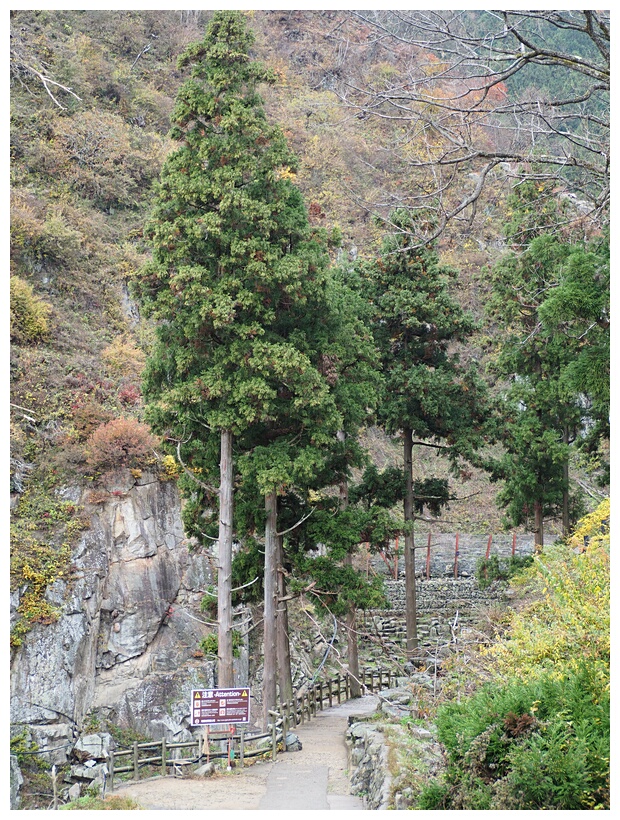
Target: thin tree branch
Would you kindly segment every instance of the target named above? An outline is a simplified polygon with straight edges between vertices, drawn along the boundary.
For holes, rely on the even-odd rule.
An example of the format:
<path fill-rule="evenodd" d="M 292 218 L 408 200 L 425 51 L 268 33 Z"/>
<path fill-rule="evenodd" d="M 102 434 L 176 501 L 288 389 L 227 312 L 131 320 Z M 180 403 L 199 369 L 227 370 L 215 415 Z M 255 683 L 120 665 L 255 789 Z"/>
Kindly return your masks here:
<path fill-rule="evenodd" d="M 281 532 L 276 533 L 277 536 L 282 536 L 290 532 L 298 527 L 306 520 L 312 515 L 316 508 L 313 507 L 309 513 L 292 526 L 285 530 Z"/>
<path fill-rule="evenodd" d="M 24 70 L 37 77 L 43 85 L 47 93 L 54 103 L 62 110 L 66 110 L 66 107 L 61 104 L 50 90 L 49 85 L 52 85 L 71 95 L 80 102 L 83 100 L 69 87 L 65 86 L 45 75 L 33 67 L 19 59 L 16 54 L 12 52 L 14 59 L 13 61 L 17 68 Z"/>

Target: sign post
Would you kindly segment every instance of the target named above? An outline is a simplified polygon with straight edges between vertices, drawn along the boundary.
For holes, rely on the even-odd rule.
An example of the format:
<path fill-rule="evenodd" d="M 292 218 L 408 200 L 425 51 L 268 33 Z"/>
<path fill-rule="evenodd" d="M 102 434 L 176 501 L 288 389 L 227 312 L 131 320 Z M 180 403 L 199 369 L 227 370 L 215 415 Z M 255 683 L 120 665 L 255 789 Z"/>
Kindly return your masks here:
<path fill-rule="evenodd" d="M 227 762 L 229 770 L 234 759 L 234 751 L 232 747 L 235 724 L 249 724 L 250 698 L 250 689 L 246 687 L 234 689 L 209 689 L 191 690 L 191 726 L 204 726 L 203 753 L 206 746 L 207 763 L 210 757 L 209 745 L 209 727 L 213 725 L 221 725 L 225 724 L 230 727 L 229 732 Z"/>

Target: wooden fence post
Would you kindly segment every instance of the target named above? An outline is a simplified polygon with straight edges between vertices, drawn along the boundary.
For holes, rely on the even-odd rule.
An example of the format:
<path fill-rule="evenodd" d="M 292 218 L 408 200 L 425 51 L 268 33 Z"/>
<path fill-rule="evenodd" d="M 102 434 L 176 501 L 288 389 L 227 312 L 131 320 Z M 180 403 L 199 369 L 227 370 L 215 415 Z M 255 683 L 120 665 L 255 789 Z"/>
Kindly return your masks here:
<path fill-rule="evenodd" d="M 139 779 L 138 755 L 138 743 L 134 741 L 133 746 L 133 757 L 134 775 L 134 779 L 137 780 Z"/>
<path fill-rule="evenodd" d="M 332 681 L 331 677 L 328 681 L 328 693 L 329 707 L 331 708 L 333 704 L 332 685 Z"/>
<path fill-rule="evenodd" d="M 341 702 L 341 676 L 340 672 L 338 673 L 337 684 L 338 684 L 337 693 L 338 704 L 342 703 Z"/>
<path fill-rule="evenodd" d="M 244 734 L 244 728 L 242 725 L 240 728 L 239 740 L 240 750 L 240 768 L 244 768 L 244 743 L 245 739 Z"/>
<path fill-rule="evenodd" d="M 455 548 L 454 569 L 454 578 L 457 579 L 458 575 L 458 571 L 459 539 L 459 533 L 457 533 L 456 536 Z"/>
<path fill-rule="evenodd" d="M 490 556 L 491 547 L 492 539 L 492 534 L 490 534 L 488 540 L 486 552 L 485 556 L 485 560 L 488 561 Z"/>
<path fill-rule="evenodd" d="M 110 753 L 109 769 L 109 773 L 110 791 L 113 791 L 114 785 L 114 777 L 115 757 L 113 749 Z"/>
<path fill-rule="evenodd" d="M 166 767 L 166 739 L 164 735 L 161 742 L 161 754 L 162 758 L 161 767 L 161 772 L 162 776 L 166 776 L 167 772 Z M 200 751 L 200 742 L 199 740 L 198 745 Z"/>
<path fill-rule="evenodd" d="M 426 579 L 430 581 L 431 565 L 431 533 L 429 530 L 427 547 L 426 566 Z"/>
<path fill-rule="evenodd" d="M 512 544 L 512 548 L 511 555 L 513 556 L 515 555 L 516 545 L 516 532 L 513 532 Z"/>

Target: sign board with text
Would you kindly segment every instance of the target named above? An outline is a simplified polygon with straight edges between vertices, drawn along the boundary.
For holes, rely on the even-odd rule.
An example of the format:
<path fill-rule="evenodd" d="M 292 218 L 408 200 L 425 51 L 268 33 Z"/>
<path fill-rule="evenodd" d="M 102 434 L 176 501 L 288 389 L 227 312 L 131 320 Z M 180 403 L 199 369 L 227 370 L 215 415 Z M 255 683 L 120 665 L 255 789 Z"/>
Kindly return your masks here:
<path fill-rule="evenodd" d="M 215 724 L 249 723 L 250 688 L 191 690 L 191 726 Z"/>

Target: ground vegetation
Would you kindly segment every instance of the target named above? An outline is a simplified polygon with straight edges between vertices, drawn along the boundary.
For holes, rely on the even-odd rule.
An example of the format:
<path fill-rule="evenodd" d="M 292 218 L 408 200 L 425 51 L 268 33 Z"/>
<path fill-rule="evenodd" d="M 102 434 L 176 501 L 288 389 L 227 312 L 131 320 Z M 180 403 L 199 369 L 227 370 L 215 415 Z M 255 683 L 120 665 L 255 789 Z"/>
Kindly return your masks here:
<path fill-rule="evenodd" d="M 533 565 L 515 576 L 521 605 L 512 614 L 503 636 L 482 649 L 483 660 L 476 689 L 464 699 L 454 699 L 439 707 L 436 716 L 438 735 L 447 753 L 446 773 L 423 789 L 418 808 L 477 810 L 588 810 L 609 808 L 610 697 L 609 592 L 609 502 L 605 501 L 571 531 L 570 536 L 535 559 Z"/>

